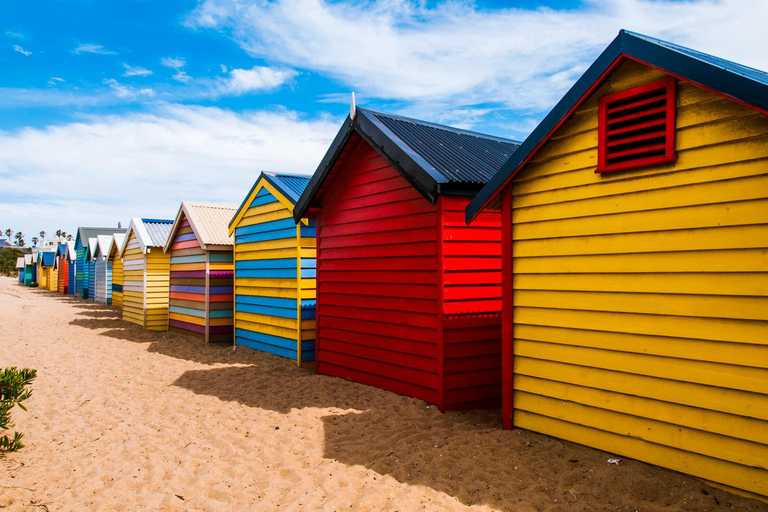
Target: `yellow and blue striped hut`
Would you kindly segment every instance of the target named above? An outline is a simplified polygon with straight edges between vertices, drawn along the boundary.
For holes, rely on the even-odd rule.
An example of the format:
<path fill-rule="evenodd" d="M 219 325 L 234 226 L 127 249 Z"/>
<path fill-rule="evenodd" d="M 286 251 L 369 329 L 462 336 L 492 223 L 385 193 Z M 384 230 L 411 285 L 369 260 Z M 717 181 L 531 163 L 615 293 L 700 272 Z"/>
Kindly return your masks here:
<path fill-rule="evenodd" d="M 316 250 L 314 221 L 303 219 L 297 226 L 292 217 L 295 204 L 309 182 L 308 177 L 262 172 L 229 224 L 229 234 L 234 236 L 235 275 L 234 280 L 235 308 L 235 344 L 276 354 L 294 360 L 300 365 L 314 362 L 315 334 L 315 264 Z"/>
<path fill-rule="evenodd" d="M 123 319 L 141 326 L 149 330 L 166 331 L 168 327 L 169 287 L 170 259 L 168 254 L 163 252 L 163 248 L 168 238 L 173 220 L 132 218 L 120 251 L 120 256 L 123 261 Z"/>
<path fill-rule="evenodd" d="M 208 342 L 231 342 L 233 338 L 233 277 L 234 271 L 232 238 L 228 233 L 228 224 L 237 210 L 236 206 L 183 201 L 179 210 L 164 249 L 170 256 L 170 291 L 169 330 L 180 332 L 201 338 Z"/>

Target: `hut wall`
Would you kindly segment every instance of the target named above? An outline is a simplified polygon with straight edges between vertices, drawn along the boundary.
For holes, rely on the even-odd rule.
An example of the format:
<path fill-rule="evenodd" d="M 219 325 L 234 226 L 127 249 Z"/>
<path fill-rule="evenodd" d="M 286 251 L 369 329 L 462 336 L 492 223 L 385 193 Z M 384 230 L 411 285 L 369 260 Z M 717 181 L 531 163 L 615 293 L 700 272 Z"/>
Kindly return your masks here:
<path fill-rule="evenodd" d="M 25 268 L 25 280 L 24 282 L 25 286 L 30 286 L 33 281 L 34 283 L 35 279 L 35 269 L 34 265 L 26 265 Z"/>
<path fill-rule="evenodd" d="M 233 342 L 234 332 L 234 256 L 233 251 L 208 251 L 209 278 L 208 287 L 208 305 L 209 313 L 208 342 Z"/>
<path fill-rule="evenodd" d="M 445 409 L 499 408 L 501 397 L 501 215 L 497 212 L 484 212 L 468 227 L 464 220 L 464 211 L 471 197 L 440 197 L 440 274 L 442 322 L 442 346 L 440 354 L 444 395 L 438 402 Z"/>
<path fill-rule="evenodd" d="M 146 318 L 145 329 L 159 331 L 168 331 L 169 290 L 170 256 L 159 247 L 148 248 L 146 256 Z"/>
<path fill-rule="evenodd" d="M 48 288 L 48 267 L 42 267 L 42 255 L 39 255 L 39 258 L 37 266 L 37 271 L 38 277 L 37 281 L 40 288 Z"/>
<path fill-rule="evenodd" d="M 619 67 L 534 156 L 511 186 L 511 220 L 505 215 L 505 230 L 512 233 L 514 349 L 514 425 L 679 471 L 768 497 L 768 232 L 768 116 L 683 81 L 677 81 L 676 161 L 672 164 L 596 175 L 598 132 L 598 97 L 665 77 L 663 73 L 630 61 Z"/>
<path fill-rule="evenodd" d="M 438 208 L 427 201 L 367 143 L 360 143 L 337 171 L 335 183 L 324 198 L 318 221 L 317 297 L 318 335 L 316 368 L 318 373 L 344 378 L 436 403 L 440 400 L 440 371 L 438 366 L 442 320 L 440 309 L 438 224 L 440 219 Z"/>
<path fill-rule="evenodd" d="M 314 312 L 315 234 L 314 223 L 297 227 L 292 218 L 292 206 L 268 183 L 264 181 L 235 230 L 234 264 L 235 282 L 235 343 L 282 356 L 301 362 L 309 362 L 315 359 L 314 348 L 315 329 Z"/>
<path fill-rule="evenodd" d="M 95 268 L 95 260 L 90 260 L 87 264 L 88 271 L 87 274 L 87 298 L 94 300 L 94 288 L 96 283 Z"/>
<path fill-rule="evenodd" d="M 135 234 L 132 230 L 123 255 L 123 319 L 130 322 L 143 326 L 145 322 L 145 260 L 144 255 Z"/>
<path fill-rule="evenodd" d="M 58 279 L 59 271 L 54 265 L 48 266 L 48 287 L 49 291 L 57 291 L 58 287 Z"/>
<path fill-rule="evenodd" d="M 112 301 L 112 305 L 122 307 L 123 305 L 123 263 L 116 251 L 109 260 L 112 267 L 112 283 L 111 287 Z"/>
<path fill-rule="evenodd" d="M 186 334 L 205 339 L 206 315 L 206 292 L 207 274 L 206 253 L 201 247 L 186 217 L 176 232 L 173 243 L 169 252 L 170 256 L 169 330 Z"/>
<path fill-rule="evenodd" d="M 57 289 L 59 293 L 66 294 L 68 293 L 69 275 L 69 263 L 65 255 L 59 258 L 58 281 L 58 287 Z"/>
<path fill-rule="evenodd" d="M 68 288 L 67 293 L 71 295 L 77 295 L 77 271 L 76 273 L 77 265 L 77 260 L 75 259 L 74 261 L 67 259 L 68 263 L 68 272 L 69 276 L 68 281 Z"/>
<path fill-rule="evenodd" d="M 108 305 L 112 304 L 111 282 L 112 274 L 112 262 L 103 258 L 99 258 L 95 263 L 94 282 L 94 301 Z"/>
<path fill-rule="evenodd" d="M 82 244 L 82 242 L 78 237 L 76 244 L 76 265 L 75 269 L 76 273 L 75 288 L 75 293 L 83 298 L 88 298 L 88 265 L 85 258 L 87 250 Z"/>

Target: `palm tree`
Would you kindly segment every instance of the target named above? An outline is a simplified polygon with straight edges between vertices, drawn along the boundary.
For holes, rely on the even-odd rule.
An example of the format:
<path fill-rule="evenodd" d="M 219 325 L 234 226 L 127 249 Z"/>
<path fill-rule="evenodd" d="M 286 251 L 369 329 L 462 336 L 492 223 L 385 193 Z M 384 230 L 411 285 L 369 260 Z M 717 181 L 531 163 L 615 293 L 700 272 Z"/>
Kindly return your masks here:
<path fill-rule="evenodd" d="M 37 237 L 34 237 L 30 240 L 33 242 L 33 246 L 36 247 L 37 247 L 38 240 L 39 241 Z"/>
<path fill-rule="evenodd" d="M 71 234 L 67 234 L 66 236 L 68 241 L 71 241 L 72 240 L 72 236 Z"/>
<path fill-rule="evenodd" d="M 7 230 L 6 228 L 5 234 L 8 238 L 10 240 L 13 233 L 13 230 L 9 228 Z"/>
<path fill-rule="evenodd" d="M 64 236 L 64 232 L 60 229 L 58 229 L 55 233 L 57 238 L 59 238 L 59 239 Z"/>
<path fill-rule="evenodd" d="M 40 239 L 44 244 L 46 232 L 44 231 L 40 231 Z"/>
<path fill-rule="evenodd" d="M 21 247 L 23 247 L 25 246 L 24 235 L 22 232 L 17 232 L 15 235 L 15 239 L 17 240 L 17 244 Z"/>

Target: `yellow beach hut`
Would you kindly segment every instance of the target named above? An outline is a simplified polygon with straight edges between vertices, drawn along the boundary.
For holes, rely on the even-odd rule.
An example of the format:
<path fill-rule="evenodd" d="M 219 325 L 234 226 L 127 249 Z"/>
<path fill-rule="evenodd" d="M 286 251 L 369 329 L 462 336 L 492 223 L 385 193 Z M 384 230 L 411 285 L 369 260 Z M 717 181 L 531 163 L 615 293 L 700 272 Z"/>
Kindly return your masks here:
<path fill-rule="evenodd" d="M 166 331 L 168 326 L 170 256 L 162 250 L 168 238 L 173 220 L 132 218 L 120 251 L 120 256 L 123 261 L 123 319 L 142 326 L 147 330 Z"/>
<path fill-rule="evenodd" d="M 298 365 L 314 364 L 315 346 L 315 261 L 316 255 L 315 222 L 302 219 L 297 227 L 292 217 L 295 204 L 309 182 L 309 177 L 262 172 L 229 225 L 229 235 L 234 236 L 235 274 L 234 279 L 235 307 L 235 344 L 273 353 L 296 361 Z"/>
<path fill-rule="evenodd" d="M 123 262 L 120 256 L 120 250 L 125 239 L 125 234 L 121 233 L 116 233 L 112 235 L 112 241 L 107 258 L 111 265 L 112 273 L 112 288 L 111 292 L 112 298 L 112 306 L 123 307 Z"/>
<path fill-rule="evenodd" d="M 180 332 L 201 338 L 208 342 L 233 342 L 233 277 L 234 271 L 232 238 L 228 233 L 228 224 L 237 210 L 236 206 L 183 201 L 179 210 L 164 249 L 170 256 L 170 289 L 169 330 Z"/>
<path fill-rule="evenodd" d="M 768 173 L 768 73 L 638 34 L 622 31 L 466 209 L 468 221 L 485 208 L 501 210 L 503 219 L 502 324 L 503 418 L 505 428 L 522 427 L 697 476 L 703 479 L 768 498 Z"/>

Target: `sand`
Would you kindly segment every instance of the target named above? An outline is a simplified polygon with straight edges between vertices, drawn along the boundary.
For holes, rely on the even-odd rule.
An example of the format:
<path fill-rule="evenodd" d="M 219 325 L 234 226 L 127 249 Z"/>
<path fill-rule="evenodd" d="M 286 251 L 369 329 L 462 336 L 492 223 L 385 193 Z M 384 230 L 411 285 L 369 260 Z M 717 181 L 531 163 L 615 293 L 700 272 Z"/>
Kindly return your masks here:
<path fill-rule="evenodd" d="M 21 287 L 10 278 L 0 278 L 0 366 L 32 367 L 39 371 L 27 414 L 16 408 L 14 418 L 27 446 L 20 451 L 0 458 L 0 509 L 15 510 L 487 510 L 641 510 L 768 510 L 768 504 L 729 494 L 686 476 L 623 458 L 619 466 L 606 463 L 613 455 L 524 431 L 501 431 L 499 410 L 441 413 L 424 402 L 300 369 L 285 359 L 239 347 L 204 344 L 201 340 L 174 333 L 151 333 L 119 319 L 119 309 L 45 291 Z"/>

